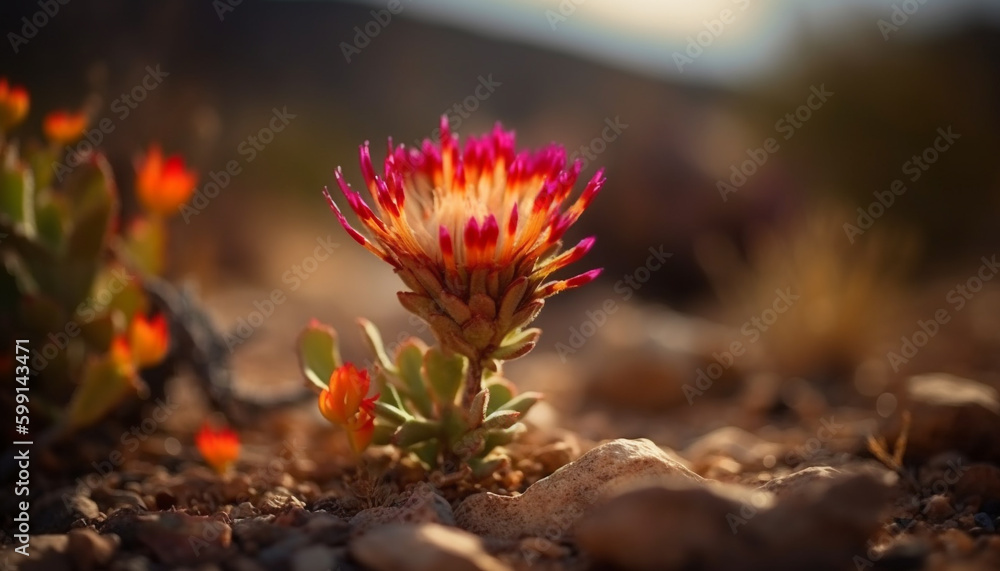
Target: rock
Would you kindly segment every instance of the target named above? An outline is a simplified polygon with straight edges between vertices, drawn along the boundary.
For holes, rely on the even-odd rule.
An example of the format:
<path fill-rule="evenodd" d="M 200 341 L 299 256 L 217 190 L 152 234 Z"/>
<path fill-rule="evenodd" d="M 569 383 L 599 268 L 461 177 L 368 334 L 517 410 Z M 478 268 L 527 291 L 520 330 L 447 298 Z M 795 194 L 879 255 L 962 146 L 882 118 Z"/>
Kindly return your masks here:
<path fill-rule="evenodd" d="M 994 388 L 979 382 L 941 373 L 914 376 L 909 379 L 899 408 L 911 410 L 913 421 L 910 427 L 906 455 L 908 461 L 926 460 L 940 452 L 956 451 L 975 461 L 1000 462 L 1000 440 L 996 436 L 1000 431 L 1000 398 Z M 881 430 L 889 442 L 893 442 L 900 430 L 899 414 Z"/>
<path fill-rule="evenodd" d="M 843 474 L 839 471 L 829 466 L 812 466 L 790 474 L 773 479 L 759 488 L 773 493 L 778 497 L 798 493 L 804 488 L 815 484 L 816 480 L 826 480 L 835 478 Z"/>
<path fill-rule="evenodd" d="M 970 496 L 979 496 L 985 501 L 1000 500 L 1000 467 L 989 464 L 972 464 L 964 467 L 964 472 L 955 474 L 954 491 L 957 498 L 964 499 Z"/>
<path fill-rule="evenodd" d="M 67 487 L 45 494 L 36 501 L 31 502 L 32 514 L 32 533 L 42 534 L 59 533 L 64 533 L 69 530 L 74 522 L 81 519 L 93 519 L 99 517 L 100 511 L 96 503 L 81 491 L 74 487 Z"/>
<path fill-rule="evenodd" d="M 938 494 L 929 498 L 922 512 L 931 521 L 935 523 L 940 523 L 945 521 L 956 513 L 949 499 L 944 495 Z"/>
<path fill-rule="evenodd" d="M 92 499 L 97 502 L 101 509 L 107 513 L 112 511 L 117 508 L 128 507 L 144 511 L 148 509 L 146 504 L 139 494 L 133 491 L 104 488 L 97 488 L 91 492 Z"/>
<path fill-rule="evenodd" d="M 298 551 L 291 557 L 291 567 L 292 571 L 325 571 L 337 568 L 337 556 L 335 550 L 324 546 L 314 545 Z"/>
<path fill-rule="evenodd" d="M 867 476 L 846 476 L 833 479 L 821 478 L 788 493 L 770 506 L 766 492 L 756 491 L 740 502 L 732 498 L 739 493 L 722 494 L 720 488 L 676 481 L 630 491 L 597 506 L 578 523 L 576 535 L 580 549 L 594 561 L 596 567 L 648 570 L 695 568 L 708 571 L 734 569 L 807 569 L 821 571 L 854 568 L 854 556 L 867 553 L 867 540 L 880 526 L 882 507 L 888 502 L 888 488 Z"/>
<path fill-rule="evenodd" d="M 243 502 L 236 506 L 231 510 L 230 515 L 233 519 L 241 519 L 259 516 L 261 512 L 249 502 Z"/>
<path fill-rule="evenodd" d="M 668 478 L 677 478 L 700 483 L 703 479 L 669 457 L 649 440 L 643 439 L 633 440 L 617 439 L 598 446 L 549 476 L 534 483 L 520 496 L 501 496 L 487 492 L 468 497 L 457 507 L 455 515 L 459 527 L 483 536 L 507 539 L 517 539 L 527 536 L 540 536 L 552 540 L 560 539 L 591 505 L 624 486 L 635 485 L 640 482 Z"/>
<path fill-rule="evenodd" d="M 417 524 L 392 524 L 375 529 L 353 540 L 348 547 L 350 555 L 367 568 L 377 571 L 436 571 L 446 569 L 450 571 L 509 571 L 509 567 L 487 553 L 480 538 L 460 530 L 431 523 Z"/>
<path fill-rule="evenodd" d="M 355 533 L 362 533 L 374 527 L 391 523 L 436 523 L 446 525 L 455 525 L 455 517 L 448 501 L 438 494 L 430 484 L 422 482 L 411 489 L 407 498 L 398 506 L 379 506 L 363 510 L 354 516 L 349 522 Z"/>
<path fill-rule="evenodd" d="M 95 568 L 106 566 L 112 559 L 120 543 L 120 539 L 114 535 L 101 535 L 89 528 L 78 528 L 71 530 L 68 534 L 68 553 L 80 571 L 88 571 Z"/>
<path fill-rule="evenodd" d="M 306 504 L 293 495 L 286 489 L 279 487 L 274 490 L 265 492 L 260 498 L 256 507 L 263 513 L 268 514 L 276 514 L 292 507 L 304 508 Z"/>
<path fill-rule="evenodd" d="M 783 451 L 782 446 L 765 440 L 751 433 L 737 427 L 727 426 L 713 431 L 699 438 L 690 444 L 683 452 L 683 456 L 691 460 L 697 467 L 708 461 L 710 457 L 720 455 L 734 459 L 742 466 L 755 469 L 760 469 L 764 467 L 764 460 L 766 456 L 780 457 Z"/>
<path fill-rule="evenodd" d="M 27 557 L 18 553 L 4 549 L 4 569 L 23 571 L 72 571 L 73 567 L 71 558 L 68 553 L 69 539 L 67 535 L 32 535 L 29 544 Z"/>
<path fill-rule="evenodd" d="M 211 554 L 229 546 L 231 542 L 232 530 L 227 523 L 217 518 L 206 516 L 193 516 L 180 512 L 167 512 L 146 516 L 140 516 L 135 534 L 137 540 L 150 549 L 162 563 L 169 565 L 177 565 L 202 561 Z"/>

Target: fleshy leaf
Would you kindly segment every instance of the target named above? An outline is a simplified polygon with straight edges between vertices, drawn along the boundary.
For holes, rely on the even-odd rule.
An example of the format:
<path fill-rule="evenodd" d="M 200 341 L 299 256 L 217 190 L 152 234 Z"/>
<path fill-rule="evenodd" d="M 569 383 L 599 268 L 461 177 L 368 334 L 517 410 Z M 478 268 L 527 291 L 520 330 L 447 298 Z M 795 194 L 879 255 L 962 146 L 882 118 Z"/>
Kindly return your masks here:
<path fill-rule="evenodd" d="M 71 430 L 88 426 L 98 421 L 119 404 L 127 395 L 136 391 L 134 374 L 122 368 L 110 354 L 90 362 L 87 366 L 81 383 L 77 388 L 68 406 L 67 425 Z"/>
<path fill-rule="evenodd" d="M 378 364 L 391 373 L 396 372 L 396 367 L 389 358 L 385 350 L 381 336 L 376 326 L 370 321 L 360 317 L 357 321 L 361 327 L 364 339 L 367 345 L 377 359 Z"/>
<path fill-rule="evenodd" d="M 509 381 L 500 377 L 493 377 L 484 383 L 485 388 L 489 391 L 490 395 L 486 412 L 488 414 L 493 412 L 512 399 L 517 394 L 516 387 Z"/>
<path fill-rule="evenodd" d="M 405 342 L 400 348 L 396 358 L 396 367 L 398 374 L 404 385 L 408 396 L 421 415 L 429 418 L 433 416 L 433 406 L 422 373 L 424 347 L 416 340 L 411 339 Z"/>
<path fill-rule="evenodd" d="M 20 233 L 29 238 L 34 237 L 36 233 L 35 210 L 35 186 L 31 170 L 16 162 L 16 158 L 9 154 L 3 158 L 2 173 L 0 173 L 0 216 L 6 217 L 10 222 Z"/>
<path fill-rule="evenodd" d="M 513 410 L 499 410 L 486 417 L 483 423 L 483 428 L 487 430 L 504 429 L 509 428 L 515 424 L 521 415 L 520 412 Z"/>
<path fill-rule="evenodd" d="M 377 401 L 375 404 L 376 415 L 388 424 L 394 426 L 398 426 L 410 420 L 412 417 L 397 407 L 383 401 Z"/>
<path fill-rule="evenodd" d="M 447 356 L 437 348 L 429 348 L 423 357 L 423 376 L 427 380 L 439 406 L 450 406 L 454 404 L 465 376 L 466 360 L 460 355 L 455 354 Z"/>
<path fill-rule="evenodd" d="M 529 409 L 540 400 L 543 398 L 543 394 L 536 392 L 526 392 L 512 398 L 509 402 L 501 406 L 498 410 L 511 410 L 526 414 Z"/>
<path fill-rule="evenodd" d="M 416 444 L 437 438 L 441 434 L 440 424 L 436 422 L 415 418 L 407 421 L 400 425 L 393 436 L 393 440 L 396 445 L 403 448 L 407 448 Z"/>
<path fill-rule="evenodd" d="M 314 386 L 322 390 L 327 389 L 333 372 L 342 364 L 337 341 L 337 334 L 333 328 L 314 319 L 300 334 L 297 342 L 300 367 L 307 380 Z"/>

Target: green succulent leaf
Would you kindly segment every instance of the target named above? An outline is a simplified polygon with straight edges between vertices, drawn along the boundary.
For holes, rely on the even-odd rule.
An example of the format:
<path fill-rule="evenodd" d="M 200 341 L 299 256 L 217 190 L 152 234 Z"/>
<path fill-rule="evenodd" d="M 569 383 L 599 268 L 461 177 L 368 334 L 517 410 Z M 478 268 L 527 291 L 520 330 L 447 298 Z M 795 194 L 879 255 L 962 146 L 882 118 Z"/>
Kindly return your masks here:
<path fill-rule="evenodd" d="M 485 389 L 489 391 L 489 398 L 486 413 L 488 414 L 493 412 L 511 400 L 517 394 L 516 387 L 509 381 L 500 377 L 493 377 L 484 383 Z"/>
<path fill-rule="evenodd" d="M 452 444 L 451 448 L 454 453 L 463 458 L 470 458 L 475 456 L 484 450 L 485 444 L 485 431 L 478 428 L 467 433 Z"/>
<path fill-rule="evenodd" d="M 393 435 L 398 427 L 393 425 L 383 424 L 376 420 L 372 438 L 372 444 L 382 446 L 391 444 Z"/>
<path fill-rule="evenodd" d="M 472 458 L 467 461 L 472 471 L 472 475 L 474 479 L 479 480 L 486 478 L 509 464 L 509 459 L 505 456 L 495 456 L 488 459 L 480 458 Z"/>
<path fill-rule="evenodd" d="M 467 360 L 460 355 L 454 354 L 447 356 L 440 350 L 436 348 L 429 348 L 423 356 L 423 376 L 428 382 L 435 399 L 439 406 L 448 407 L 454 405 L 465 376 Z"/>
<path fill-rule="evenodd" d="M 364 339 L 368 347 L 372 352 L 380 366 L 390 373 L 396 373 L 396 367 L 391 360 L 385 350 L 383 342 L 380 333 L 375 325 L 370 321 L 360 317 L 357 321 L 361 327 Z"/>
<path fill-rule="evenodd" d="M 69 429 L 74 430 L 88 426 L 98 421 L 119 404 L 127 395 L 136 391 L 134 372 L 127 369 L 114 361 L 110 354 L 91 361 L 87 366 L 81 384 L 77 387 L 69 404 L 66 421 Z"/>
<path fill-rule="evenodd" d="M 60 267 L 51 277 L 53 285 L 57 285 L 65 304 L 72 306 L 80 302 L 89 292 L 112 233 L 114 219 L 119 205 L 110 167 L 102 156 L 96 154 L 91 162 L 79 168 L 80 177 L 74 177 L 68 190 L 71 207 L 74 218 L 65 241 L 66 247 L 63 253 Z"/>
<path fill-rule="evenodd" d="M 489 402 L 490 393 L 486 388 L 475 395 L 469 408 L 469 418 L 472 428 L 476 428 L 480 426 L 486 416 L 486 412 Z"/>
<path fill-rule="evenodd" d="M 422 373 L 424 348 L 417 340 L 410 339 L 402 344 L 396 358 L 396 367 L 398 375 L 403 384 L 408 396 L 419 413 L 425 417 L 429 418 L 434 416 L 434 408 Z"/>
<path fill-rule="evenodd" d="M 440 424 L 436 422 L 422 419 L 411 418 L 399 426 L 393 437 L 393 442 L 398 446 L 402 448 L 408 448 L 414 445 L 431 440 L 436 439 L 440 436 L 441 430 Z"/>
<path fill-rule="evenodd" d="M 322 390 L 327 389 L 332 374 L 342 363 L 339 351 L 336 331 L 331 327 L 314 319 L 302 332 L 299 336 L 297 344 L 300 367 L 307 380 L 314 386 Z"/>
<path fill-rule="evenodd" d="M 500 430 L 509 428 L 515 424 L 521 415 L 520 412 L 513 410 L 498 410 L 485 418 L 482 425 L 485 430 Z"/>
<path fill-rule="evenodd" d="M 521 434 L 527 429 L 523 423 L 516 423 L 507 429 L 490 431 L 486 434 L 485 443 L 482 451 L 483 455 L 487 454 L 497 447 L 511 443 Z"/>
<path fill-rule="evenodd" d="M 16 162 L 16 158 L 8 154 L 3 159 L 2 172 L 0 172 L 0 216 L 6 217 L 16 230 L 25 236 L 31 238 L 36 235 L 35 204 L 35 186 L 31 170 Z"/>
<path fill-rule="evenodd" d="M 162 218 L 156 217 L 134 219 L 128 228 L 122 244 L 122 249 L 131 262 L 145 274 L 160 275 L 164 270 L 166 259 L 166 229 Z"/>
<path fill-rule="evenodd" d="M 490 354 L 491 358 L 499 360 L 511 360 L 523 356 L 532 350 L 541 334 L 541 330 L 537 328 L 530 328 L 522 331 L 515 332 L 507 336 L 499 347 Z"/>
<path fill-rule="evenodd" d="M 395 427 L 408 421 L 413 418 L 402 410 L 393 405 L 383 401 L 376 401 L 375 406 L 377 417 L 382 419 L 388 424 Z"/>
<path fill-rule="evenodd" d="M 544 397 L 541 393 L 529 391 L 516 396 L 500 407 L 498 410 L 511 410 L 516 411 L 522 414 L 526 414 L 531 407 Z"/>

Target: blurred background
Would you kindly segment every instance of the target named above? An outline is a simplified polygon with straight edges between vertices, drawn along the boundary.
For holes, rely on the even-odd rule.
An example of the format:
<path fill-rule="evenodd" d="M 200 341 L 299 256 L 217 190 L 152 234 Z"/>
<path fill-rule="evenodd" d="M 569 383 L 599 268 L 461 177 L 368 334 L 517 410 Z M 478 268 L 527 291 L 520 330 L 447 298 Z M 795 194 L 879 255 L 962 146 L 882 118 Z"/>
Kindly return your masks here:
<path fill-rule="evenodd" d="M 0 20 L 9 45 L 0 50 L 3 74 L 32 91 L 34 110 L 86 107 L 95 124 L 108 117 L 113 128 L 101 140 L 116 169 L 130 169 L 134 151 L 153 141 L 185 156 L 201 174 L 194 208 L 173 221 L 171 277 L 197 285 L 221 327 L 238 327 L 277 288 L 289 297 L 236 349 L 238 373 L 262 387 L 298 383 L 291 340 L 313 315 L 342 329 L 349 358 L 365 359 L 351 321 L 362 314 L 379 325 L 388 339 L 429 333 L 400 309 L 393 294 L 402 286 L 387 267 L 347 238 L 319 194 L 338 165 L 358 184 L 357 145 L 371 139 L 380 161 L 385 138 L 408 144 L 433 136 L 443 113 L 462 138 L 485 131 L 498 121 L 517 132 L 520 147 L 560 142 L 592 172 L 604 165 L 609 182 L 569 239 L 596 234 L 599 242 L 585 263 L 606 268 L 599 282 L 551 300 L 539 323 L 545 331 L 539 351 L 511 365 L 511 378 L 558 394 L 562 378 L 606 402 L 660 408 L 686 403 L 682 388 L 713 362 L 726 368 L 720 379 L 757 379 L 744 387 L 773 386 L 765 377 L 842 383 L 851 397 L 875 397 L 901 375 L 934 368 L 996 382 L 1000 339 L 1000 289 L 980 269 L 1000 247 L 997 217 L 1000 206 L 1000 4 L 989 0 L 660 0 L 518 0 L 471 2 L 459 0 L 134 2 L 107 0 L 68 3 L 47 17 L 41 2 L 17 0 L 0 5 Z M 894 362 L 891 357 L 940 308 L 952 317 L 913 358 Z M 776 288 L 799 298 L 763 330 L 750 320 L 775 307 Z M 951 290 L 978 275 L 986 282 L 960 305 Z M 746 357 L 723 355 L 735 340 L 748 346 Z M 321 243 L 334 244 L 330 258 L 309 260 Z M 665 262 L 651 262 L 652 251 L 672 254 Z"/>

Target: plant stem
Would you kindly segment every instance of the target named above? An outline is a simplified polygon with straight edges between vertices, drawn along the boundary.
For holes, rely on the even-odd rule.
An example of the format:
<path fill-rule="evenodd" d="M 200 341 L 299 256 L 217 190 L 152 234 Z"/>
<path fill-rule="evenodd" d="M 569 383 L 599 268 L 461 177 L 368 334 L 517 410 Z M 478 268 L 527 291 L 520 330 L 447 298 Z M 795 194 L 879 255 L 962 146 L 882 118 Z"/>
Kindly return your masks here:
<path fill-rule="evenodd" d="M 463 411 L 467 414 L 475 397 L 482 389 L 482 383 L 483 367 L 481 363 L 481 359 L 470 359 L 467 374 L 465 388 L 462 398 L 462 405 Z"/>

